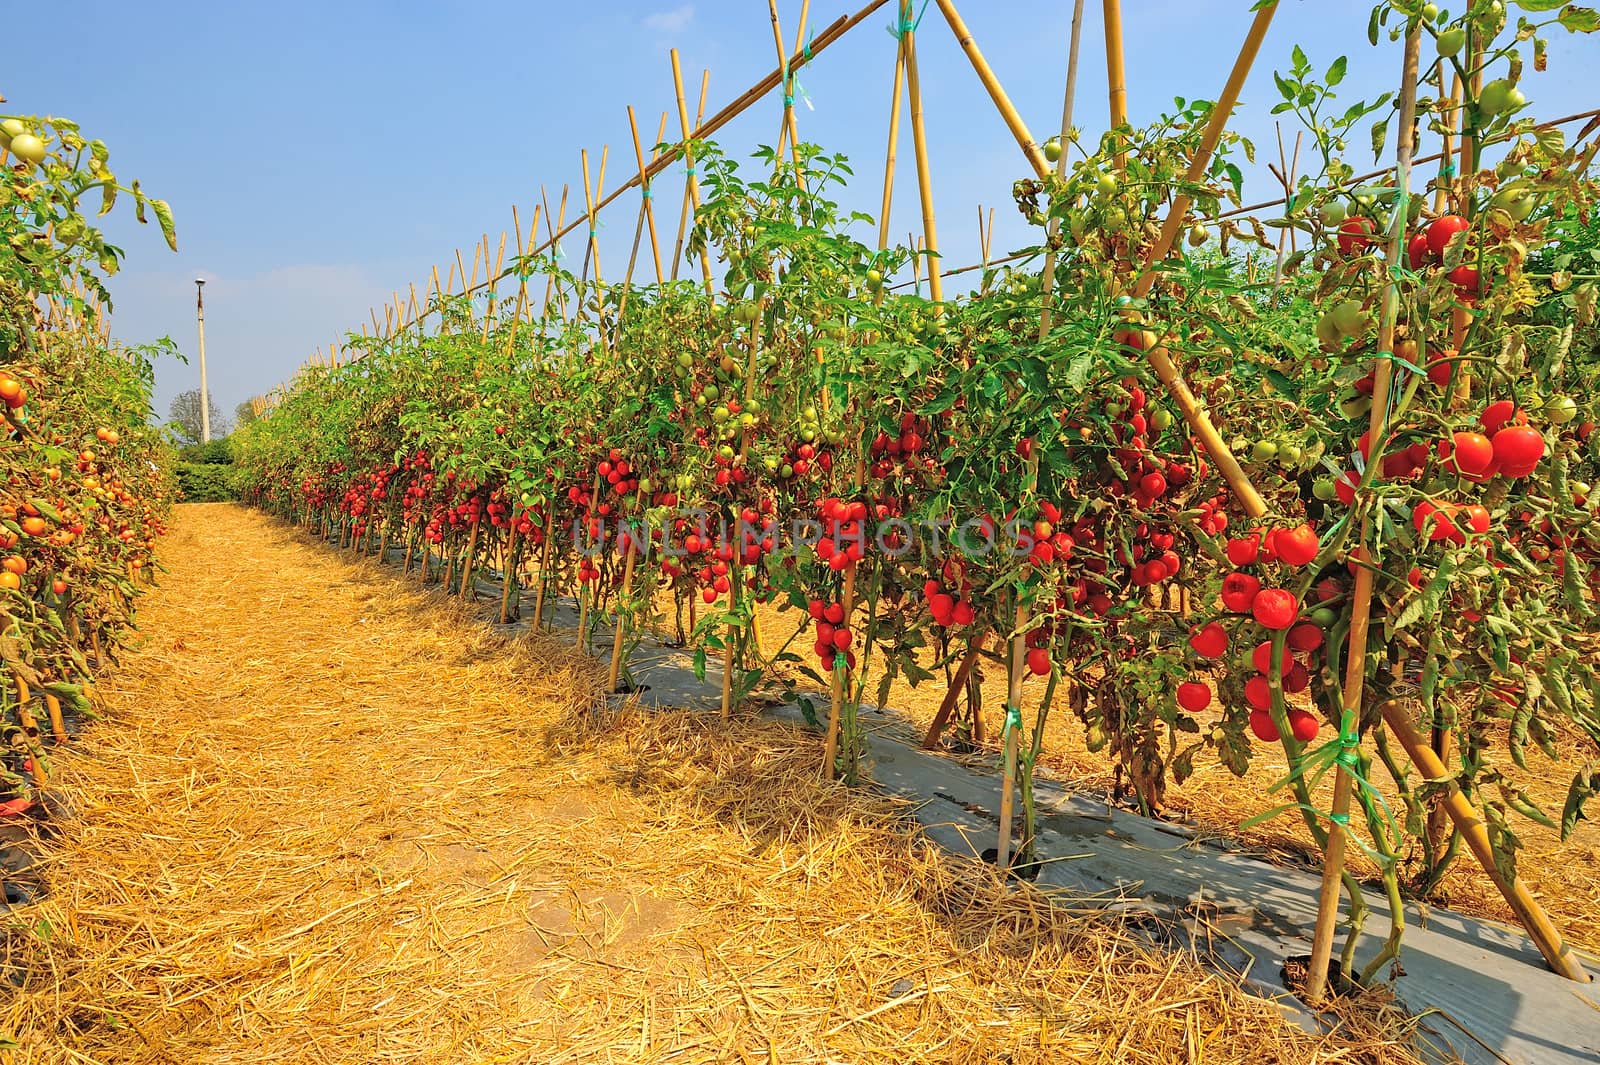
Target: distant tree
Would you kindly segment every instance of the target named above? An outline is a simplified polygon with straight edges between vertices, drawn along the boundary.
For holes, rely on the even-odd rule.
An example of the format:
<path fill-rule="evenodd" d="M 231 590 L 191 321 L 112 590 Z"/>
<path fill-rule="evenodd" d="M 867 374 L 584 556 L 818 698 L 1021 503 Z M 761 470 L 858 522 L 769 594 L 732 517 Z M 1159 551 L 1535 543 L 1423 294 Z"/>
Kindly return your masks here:
<path fill-rule="evenodd" d="M 199 390 L 195 389 L 179 393 L 173 400 L 169 408 L 170 424 L 185 441 L 192 443 L 202 441 L 202 422 Z M 213 399 L 208 398 L 211 437 L 215 439 L 228 435 L 229 425 Z"/>
<path fill-rule="evenodd" d="M 258 416 L 256 412 L 256 400 L 252 399 L 239 403 L 235 410 L 235 427 L 244 428 L 257 420 Z"/>

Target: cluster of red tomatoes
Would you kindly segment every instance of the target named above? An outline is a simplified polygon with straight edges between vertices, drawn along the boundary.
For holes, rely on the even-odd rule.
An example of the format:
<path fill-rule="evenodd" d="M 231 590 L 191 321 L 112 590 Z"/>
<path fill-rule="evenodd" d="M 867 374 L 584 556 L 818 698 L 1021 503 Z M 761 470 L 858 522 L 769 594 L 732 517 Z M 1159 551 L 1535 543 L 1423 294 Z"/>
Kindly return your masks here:
<path fill-rule="evenodd" d="M 927 419 L 908 411 L 901 415 L 898 436 L 881 431 L 876 434 L 869 448 L 872 464 L 869 472 L 876 478 L 886 478 L 896 473 L 898 467 L 902 473 L 907 470 L 936 471 L 940 465 L 935 455 L 929 453 L 932 427 Z"/>
<path fill-rule="evenodd" d="M 1270 712 L 1272 699 L 1269 677 L 1272 665 L 1272 633 L 1286 630 L 1284 655 L 1279 663 L 1284 693 L 1292 695 L 1305 691 L 1310 685 L 1311 670 L 1292 656 L 1296 654 L 1311 656 L 1321 649 L 1325 637 L 1320 623 L 1302 618 L 1301 604 L 1294 593 L 1284 588 L 1264 586 L 1261 578 L 1245 569 L 1277 562 L 1296 569 L 1311 564 L 1320 552 L 1320 538 L 1309 522 L 1294 526 L 1257 531 L 1228 539 L 1225 549 L 1227 558 L 1237 569 L 1225 576 L 1221 591 L 1221 606 L 1230 614 L 1246 616 L 1268 637 L 1255 645 L 1250 659 L 1254 672 L 1243 685 L 1245 699 L 1251 708 L 1250 727 L 1257 737 L 1270 743 L 1279 739 L 1279 731 Z M 1203 660 L 1218 661 L 1227 653 L 1230 637 L 1221 621 L 1212 621 L 1192 631 L 1188 646 Z M 1205 680 L 1190 679 L 1177 686 L 1177 703 L 1190 714 L 1203 711 L 1213 703 L 1213 688 Z M 1295 736 L 1303 742 L 1315 737 L 1321 725 L 1316 716 L 1300 708 L 1289 708 L 1288 721 Z M 1336 597 L 1342 591 L 1330 580 L 1318 588 L 1324 598 Z"/>
<path fill-rule="evenodd" d="M 845 611 L 842 603 L 813 598 L 808 603 L 808 614 L 815 623 L 816 633 L 813 650 L 824 668 L 831 669 L 835 667 L 837 657 L 843 654 L 847 669 L 854 669 L 856 664 L 852 648 L 853 634 L 845 622 Z"/>

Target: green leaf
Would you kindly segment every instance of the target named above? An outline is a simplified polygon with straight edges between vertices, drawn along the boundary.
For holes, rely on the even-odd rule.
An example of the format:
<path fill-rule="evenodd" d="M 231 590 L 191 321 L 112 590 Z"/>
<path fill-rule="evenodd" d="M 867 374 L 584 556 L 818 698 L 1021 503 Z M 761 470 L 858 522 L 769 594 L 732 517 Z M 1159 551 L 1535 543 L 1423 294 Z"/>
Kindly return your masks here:
<path fill-rule="evenodd" d="M 1532 12 L 1541 12 L 1554 10 L 1562 6 L 1565 0 L 1512 0 L 1516 5 L 1524 10 Z"/>
<path fill-rule="evenodd" d="M 1576 773 L 1569 788 L 1560 823 L 1560 837 L 1564 842 L 1573 834 L 1579 821 L 1588 820 L 1583 808 L 1589 799 L 1600 793 L 1600 762 L 1593 762 L 1586 765 Z"/>
<path fill-rule="evenodd" d="M 1344 78 L 1347 67 L 1347 57 L 1341 55 L 1332 63 L 1325 76 L 1325 81 L 1330 88 L 1339 84 Z"/>
<path fill-rule="evenodd" d="M 113 207 L 117 197 L 118 189 L 114 182 L 108 181 L 102 188 L 102 203 L 97 215 L 103 216 L 108 213 Z"/>
<path fill-rule="evenodd" d="M 1600 14 L 1592 9 L 1572 5 L 1563 10 L 1558 20 L 1563 27 L 1572 32 L 1590 33 L 1600 29 Z"/>
<path fill-rule="evenodd" d="M 1371 143 L 1375 158 L 1381 156 L 1386 139 L 1389 120 L 1386 118 L 1374 124 L 1371 131 Z"/>
<path fill-rule="evenodd" d="M 178 250 L 176 239 L 174 222 L 170 206 L 166 201 L 159 199 L 150 199 L 150 205 L 156 216 L 163 235 L 170 249 L 175 252 Z"/>

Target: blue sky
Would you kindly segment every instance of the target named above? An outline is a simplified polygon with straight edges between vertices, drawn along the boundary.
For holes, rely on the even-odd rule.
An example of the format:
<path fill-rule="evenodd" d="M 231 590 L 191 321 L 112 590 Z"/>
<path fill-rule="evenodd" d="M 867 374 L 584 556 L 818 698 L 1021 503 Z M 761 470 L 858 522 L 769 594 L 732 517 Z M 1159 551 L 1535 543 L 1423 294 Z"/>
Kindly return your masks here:
<path fill-rule="evenodd" d="M 193 278 L 206 276 L 208 363 L 212 393 L 223 411 L 285 380 L 310 353 L 366 322 L 368 308 L 440 268 L 487 233 L 496 244 L 516 202 L 526 228 L 542 182 L 555 200 L 565 182 L 581 207 L 580 148 L 611 147 L 607 189 L 635 171 L 624 106 L 634 104 L 646 142 L 673 101 L 668 47 L 680 49 L 692 110 L 702 68 L 710 68 L 709 115 L 773 68 L 775 56 L 766 4 L 758 0 L 616 0 L 592 3 L 277 0 L 273 4 L 79 2 L 65 33 L 50 5 L 9 0 L 14 35 L 51 44 L 9 51 L 0 78 L 4 112 L 70 116 L 111 145 L 113 169 L 174 205 L 181 252 L 168 253 L 155 230 L 115 217 L 108 228 L 129 258 L 113 284 L 115 335 L 131 343 L 169 334 L 193 361 Z M 1029 233 L 1008 203 L 1010 186 L 1027 168 L 934 4 L 928 7 L 918 40 L 940 240 L 947 265 L 966 264 L 977 257 L 977 205 L 996 206 L 996 254 L 1026 242 Z M 1250 0 L 1124 0 L 1129 113 L 1136 125 L 1153 118 L 1176 97 L 1215 98 L 1250 19 Z M 800 136 L 849 155 L 858 176 L 845 201 L 875 215 L 880 193 L 895 42 L 887 32 L 892 3 L 830 48 L 800 77 L 814 108 L 799 107 Z M 1292 44 L 1302 44 L 1319 70 L 1341 54 L 1351 61 L 1340 99 L 1374 96 L 1398 81 L 1399 46 L 1365 42 L 1366 5 L 1330 0 L 1285 0 L 1245 91 L 1235 126 L 1274 159 L 1272 69 L 1286 68 Z M 1064 0 L 965 0 L 964 18 L 1029 126 L 1040 139 L 1059 123 L 1072 5 Z M 1563 115 L 1594 107 L 1600 36 L 1553 38 L 1549 73 L 1529 75 L 1526 89 L 1541 116 Z M 1104 41 L 1099 2 L 1086 3 L 1076 120 L 1091 139 L 1106 125 Z M 717 135 L 737 157 L 774 138 L 782 101 L 774 94 Z M 608 278 L 625 264 L 638 204 L 636 192 L 614 203 L 600 238 Z M 893 228 L 900 239 L 919 225 L 908 122 L 903 124 Z M 656 183 L 663 233 L 674 230 L 683 174 L 680 165 Z M 195 381 L 195 369 L 169 360 L 158 372 L 157 410 Z M 857 6 L 853 0 L 812 0 L 811 25 L 819 29 Z M 1263 170 L 1247 177 L 1246 200 L 1266 199 L 1274 190 Z M 799 0 L 780 0 L 785 36 L 792 43 Z"/>

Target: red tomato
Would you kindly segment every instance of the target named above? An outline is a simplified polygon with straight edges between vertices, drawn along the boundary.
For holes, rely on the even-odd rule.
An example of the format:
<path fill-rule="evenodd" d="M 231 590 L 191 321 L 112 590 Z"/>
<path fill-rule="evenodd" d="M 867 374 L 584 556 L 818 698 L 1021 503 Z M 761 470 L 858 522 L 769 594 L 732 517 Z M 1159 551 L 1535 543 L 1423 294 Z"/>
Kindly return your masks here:
<path fill-rule="evenodd" d="M 1257 710 L 1265 711 L 1271 706 L 1271 691 L 1268 679 L 1260 674 L 1252 677 L 1245 683 L 1244 690 L 1246 700 Z"/>
<path fill-rule="evenodd" d="M 1253 532 L 1244 537 L 1228 539 L 1226 546 L 1226 554 L 1230 562 L 1237 567 L 1253 564 L 1258 560 L 1261 536 L 1259 532 Z"/>
<path fill-rule="evenodd" d="M 1208 684 L 1198 681 L 1187 681 L 1179 684 L 1176 694 L 1177 703 L 1185 710 L 1191 713 L 1198 713 L 1206 709 L 1212 701 L 1212 689 Z"/>
<path fill-rule="evenodd" d="M 1228 639 L 1226 631 L 1219 623 L 1211 622 L 1192 634 L 1189 641 L 1190 646 L 1196 654 L 1203 658 L 1213 659 L 1221 657 L 1226 651 L 1228 646 Z"/>
<path fill-rule="evenodd" d="M 1338 226 L 1337 244 L 1341 256 L 1347 258 L 1366 253 L 1375 243 L 1373 235 L 1377 229 L 1375 221 L 1369 217 L 1357 215 L 1346 219 Z"/>
<path fill-rule="evenodd" d="M 1254 710 L 1249 717 L 1249 726 L 1252 733 L 1260 740 L 1268 743 L 1277 742 L 1281 739 L 1279 731 L 1270 714 L 1264 710 Z"/>
<path fill-rule="evenodd" d="M 1238 572 L 1228 574 L 1224 579 L 1221 594 L 1223 604 L 1230 612 L 1243 613 L 1250 611 L 1252 603 L 1261 587 L 1259 580 L 1253 576 Z"/>
<path fill-rule="evenodd" d="M 1494 448 L 1488 437 L 1476 432 L 1454 432 L 1448 448 L 1449 468 L 1466 476 L 1480 476 L 1487 470 L 1496 457 Z"/>
<path fill-rule="evenodd" d="M 1307 668 L 1299 663 L 1294 663 L 1290 669 L 1283 675 L 1282 682 L 1284 691 L 1291 694 L 1303 691 L 1309 686 L 1310 678 Z"/>
<path fill-rule="evenodd" d="M 1462 265 L 1453 270 L 1447 275 L 1449 279 L 1456 287 L 1458 297 L 1465 300 L 1477 295 L 1480 287 L 1480 274 L 1478 268 L 1472 266 Z"/>
<path fill-rule="evenodd" d="M 1281 560 L 1292 566 L 1303 566 L 1314 560 L 1320 548 L 1319 537 L 1309 524 L 1303 524 L 1295 528 L 1278 530 L 1273 542 L 1276 553 Z"/>
<path fill-rule="evenodd" d="M 1257 622 L 1269 629 L 1275 630 L 1286 629 L 1292 625 L 1298 615 L 1299 604 L 1295 594 L 1284 589 L 1262 589 L 1254 597 L 1251 603 L 1251 611 Z"/>
<path fill-rule="evenodd" d="M 1514 421 L 1517 411 L 1514 401 L 1508 400 L 1500 400 L 1491 403 L 1486 407 L 1480 417 L 1480 423 L 1486 433 L 1492 435 L 1509 422 Z"/>
<path fill-rule="evenodd" d="M 1030 672 L 1037 676 L 1044 676 L 1050 674 L 1051 668 L 1049 653 L 1045 648 L 1034 647 L 1027 652 L 1027 665 Z"/>
<path fill-rule="evenodd" d="M 1288 646 L 1296 651 L 1307 652 L 1313 651 L 1322 645 L 1324 638 L 1323 630 L 1315 624 L 1308 622 L 1296 625 L 1290 629 L 1287 639 Z"/>
<path fill-rule="evenodd" d="M 1498 430 L 1493 436 L 1493 454 L 1500 464 L 1500 473 L 1513 478 L 1526 476 L 1532 472 L 1545 453 L 1545 442 L 1542 434 L 1533 428 L 1525 426 L 1509 426 Z"/>
<path fill-rule="evenodd" d="M 1254 649 L 1251 658 L 1252 666 L 1258 673 L 1265 674 L 1270 672 L 1271 664 L 1271 640 L 1261 641 Z M 1289 649 L 1286 647 L 1280 655 L 1280 662 L 1281 672 L 1287 673 L 1293 664 Z"/>
<path fill-rule="evenodd" d="M 1427 245 L 1432 256 L 1441 258 L 1452 237 L 1468 230 L 1471 224 L 1464 218 L 1458 215 L 1451 214 L 1442 216 L 1431 223 L 1426 232 Z"/>
<path fill-rule="evenodd" d="M 1413 270 L 1421 269 L 1429 261 L 1430 253 L 1427 234 L 1419 232 L 1409 240 L 1407 252 L 1409 264 Z"/>
<path fill-rule="evenodd" d="M 1316 738 L 1320 730 L 1320 722 L 1311 714 L 1301 709 L 1291 709 L 1288 713 L 1288 720 L 1292 731 L 1296 739 L 1303 743 L 1312 741 Z"/>

